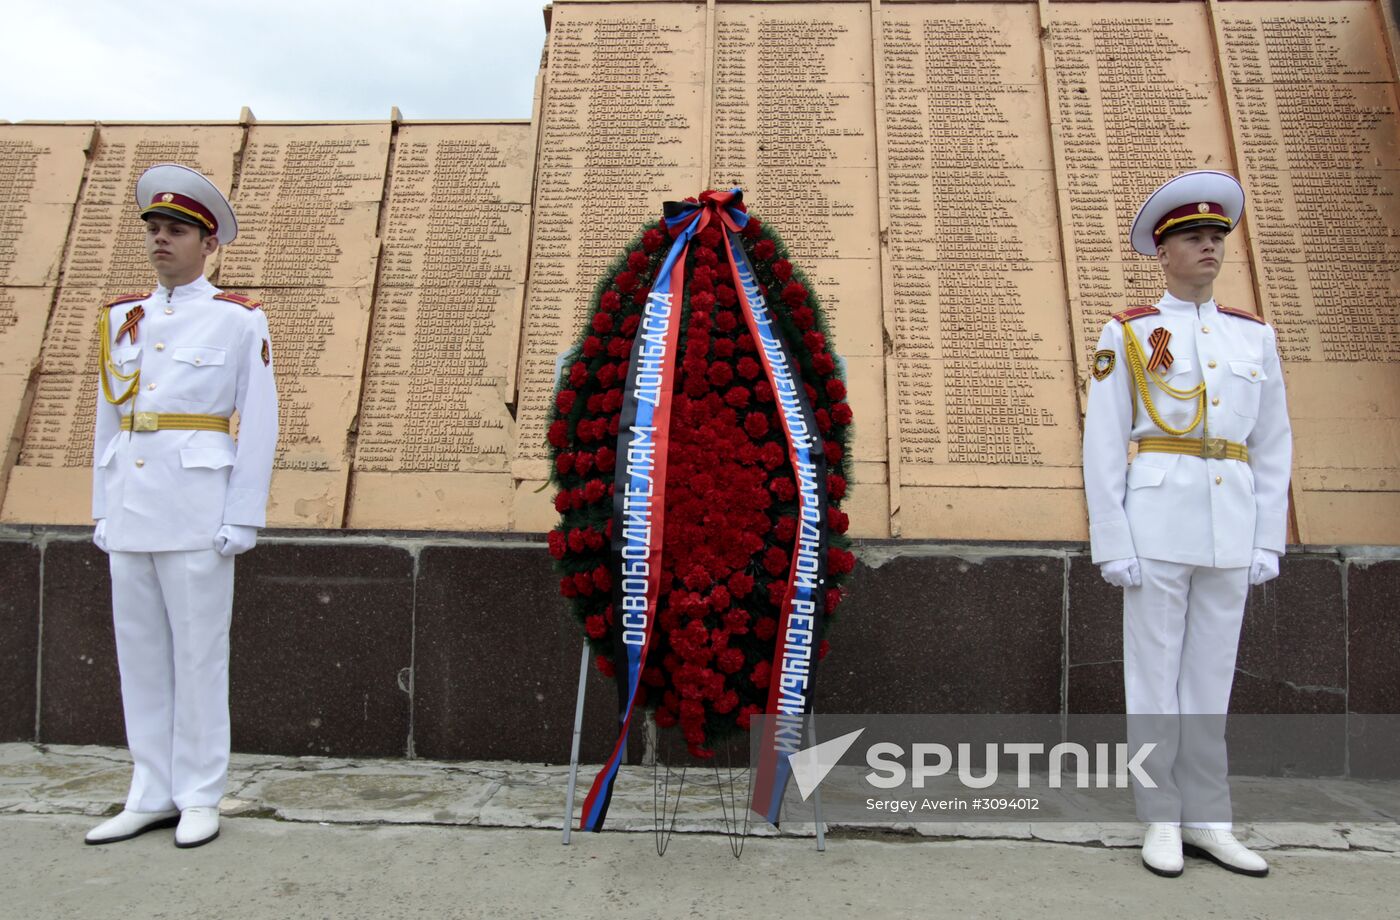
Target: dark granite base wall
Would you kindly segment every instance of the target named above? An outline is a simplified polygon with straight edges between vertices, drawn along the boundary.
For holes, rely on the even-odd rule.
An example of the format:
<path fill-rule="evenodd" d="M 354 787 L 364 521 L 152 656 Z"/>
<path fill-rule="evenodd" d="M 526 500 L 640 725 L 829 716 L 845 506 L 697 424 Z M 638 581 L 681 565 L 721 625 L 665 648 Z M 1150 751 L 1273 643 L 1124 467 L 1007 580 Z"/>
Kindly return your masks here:
<path fill-rule="evenodd" d="M 541 540 L 422 534 L 311 534 L 268 533 L 258 548 L 238 562 L 230 668 L 234 748 L 255 753 L 565 761 L 569 752 L 582 637 L 557 593 L 551 562 Z M 1101 581 L 1083 546 L 980 545 L 971 547 L 879 541 L 856 546 L 860 561 L 831 635 L 833 649 L 818 673 L 819 711 L 882 713 L 1113 713 L 1122 711 L 1121 594 Z M 1291 551 L 1276 581 L 1250 594 L 1241 641 L 1232 707 L 1238 713 L 1400 714 L 1400 547 L 1355 554 L 1334 547 Z M 124 744 L 106 559 L 76 528 L 0 529 L 0 741 Z M 590 668 L 581 755 L 585 761 L 602 761 L 614 743 L 616 687 Z M 1395 755 L 1393 742 L 1353 731 L 1348 769 L 1360 775 Z"/>

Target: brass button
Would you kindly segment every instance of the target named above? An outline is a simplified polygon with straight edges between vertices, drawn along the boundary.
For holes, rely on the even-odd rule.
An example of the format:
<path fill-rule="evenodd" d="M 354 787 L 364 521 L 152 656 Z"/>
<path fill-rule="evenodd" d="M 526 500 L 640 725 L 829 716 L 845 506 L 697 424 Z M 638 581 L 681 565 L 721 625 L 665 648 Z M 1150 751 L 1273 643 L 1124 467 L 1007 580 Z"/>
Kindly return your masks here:
<path fill-rule="evenodd" d="M 163 351 L 166 345 L 162 342 L 156 343 L 154 347 L 156 351 Z"/>
<path fill-rule="evenodd" d="M 1217 362 L 1213 360 L 1209 361 L 1207 366 L 1212 369 L 1217 368 Z"/>
<path fill-rule="evenodd" d="M 1220 397 L 1214 397 L 1211 401 L 1212 406 L 1218 406 L 1220 402 Z"/>
<path fill-rule="evenodd" d="M 197 366 L 198 366 L 202 364 L 202 359 L 196 357 L 193 363 Z"/>
<path fill-rule="evenodd" d="M 166 315 L 173 315 L 173 308 L 167 307 L 164 311 Z"/>
<path fill-rule="evenodd" d="M 150 382 L 147 387 L 148 391 L 153 391 L 157 386 L 155 382 Z"/>
<path fill-rule="evenodd" d="M 1203 326 L 1201 330 L 1203 334 L 1209 334 L 1210 330 L 1208 326 Z"/>
<path fill-rule="evenodd" d="M 1224 479 L 1220 476 L 1215 476 L 1215 485 L 1221 485 Z"/>
<path fill-rule="evenodd" d="M 135 466 L 139 468 L 144 467 L 145 463 L 144 459 L 139 458 L 135 460 Z"/>
<path fill-rule="evenodd" d="M 1253 370 L 1250 371 L 1250 376 L 1253 377 L 1257 377 L 1258 373 L 1257 371 Z"/>

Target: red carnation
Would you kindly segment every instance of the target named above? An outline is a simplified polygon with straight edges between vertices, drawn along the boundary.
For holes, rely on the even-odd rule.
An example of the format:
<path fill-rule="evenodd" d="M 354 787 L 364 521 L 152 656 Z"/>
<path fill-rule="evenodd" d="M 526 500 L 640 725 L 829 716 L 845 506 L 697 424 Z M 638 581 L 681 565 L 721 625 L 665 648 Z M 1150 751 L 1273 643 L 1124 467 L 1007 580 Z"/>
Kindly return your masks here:
<path fill-rule="evenodd" d="M 672 727 L 679 723 L 676 713 L 671 709 L 663 706 L 656 709 L 654 717 L 657 726 L 661 728 L 667 728 Z"/>
<path fill-rule="evenodd" d="M 824 452 L 828 463 L 834 464 L 839 462 L 842 458 L 843 454 L 843 450 L 840 444 L 833 440 L 824 441 Z"/>
<path fill-rule="evenodd" d="M 735 635 L 742 635 L 748 633 L 748 625 L 751 619 L 750 614 L 742 609 L 734 608 L 726 612 L 723 618 L 726 628 Z"/>
<path fill-rule="evenodd" d="M 737 363 L 737 368 L 739 375 L 747 379 L 752 380 L 759 376 L 762 369 L 758 362 L 753 359 L 748 357 L 743 357 Z"/>
<path fill-rule="evenodd" d="M 606 592 L 610 590 L 612 585 L 611 581 L 611 577 L 607 567 L 600 564 L 591 572 L 591 579 L 595 588 L 602 592 Z"/>
<path fill-rule="evenodd" d="M 556 468 L 556 472 L 560 475 L 567 475 L 572 471 L 574 462 L 574 455 L 570 453 L 560 453 L 556 458 L 555 464 Z"/>
<path fill-rule="evenodd" d="M 733 356 L 735 350 L 735 346 L 734 342 L 728 339 L 721 338 L 714 341 L 713 346 L 714 353 L 717 358 L 728 360 Z"/>
<path fill-rule="evenodd" d="M 829 505 L 828 512 L 828 523 L 831 530 L 837 533 L 843 534 L 846 533 L 849 527 L 849 516 L 838 508 Z"/>
<path fill-rule="evenodd" d="M 595 659 L 595 665 L 598 671 L 606 677 L 610 678 L 615 677 L 615 667 L 611 659 L 603 655 L 598 655 Z"/>
<path fill-rule="evenodd" d="M 815 410 L 814 415 L 820 432 L 825 435 L 830 431 L 831 425 L 830 415 L 826 409 L 819 408 Z"/>
<path fill-rule="evenodd" d="M 563 419 L 552 422 L 548 430 L 547 437 L 550 444 L 557 448 L 562 448 L 566 446 L 568 442 L 567 422 Z"/>
<path fill-rule="evenodd" d="M 718 261 L 718 256 L 712 249 L 700 248 L 695 251 L 695 262 L 699 265 L 710 267 L 717 265 Z"/>
<path fill-rule="evenodd" d="M 762 562 L 764 568 L 772 576 L 777 577 L 786 573 L 788 568 L 788 556 L 781 548 L 774 546 L 768 548 L 763 557 Z"/>
<path fill-rule="evenodd" d="M 777 442 L 770 442 L 763 445 L 759 458 L 762 465 L 769 470 L 775 469 L 785 461 L 786 456 L 783 448 Z"/>
<path fill-rule="evenodd" d="M 753 393 L 756 400 L 761 403 L 767 403 L 772 401 L 773 397 L 772 391 L 770 386 L 766 381 L 761 381 L 754 382 L 753 389 Z"/>
<path fill-rule="evenodd" d="M 785 282 L 791 278 L 793 272 L 793 268 L 790 262 L 786 259 L 782 259 L 774 262 L 771 266 L 771 270 L 776 278 L 780 281 Z"/>
<path fill-rule="evenodd" d="M 585 618 L 584 626 L 587 633 L 591 638 L 599 639 L 607 634 L 607 627 L 601 615 L 592 615 Z"/>
<path fill-rule="evenodd" d="M 832 588 L 827 590 L 826 595 L 826 611 L 829 615 L 843 600 L 843 595 L 839 588 Z"/>
<path fill-rule="evenodd" d="M 692 309 L 692 322 L 697 316 L 706 315 L 713 309 L 716 301 L 713 294 L 704 291 L 692 293 L 690 302 Z"/>
<path fill-rule="evenodd" d="M 815 315 L 811 309 L 805 306 L 793 308 L 791 315 L 793 323 L 801 330 L 809 330 L 815 325 Z"/>
<path fill-rule="evenodd" d="M 609 363 L 602 366 L 598 371 L 596 376 L 599 384 L 605 388 L 610 387 L 617 381 L 618 377 L 617 364 Z"/>
<path fill-rule="evenodd" d="M 839 500 L 843 497 L 846 491 L 846 480 L 838 474 L 831 474 L 828 479 L 828 493 L 831 498 Z"/>
<path fill-rule="evenodd" d="M 640 322 L 640 317 L 635 314 L 623 318 L 620 329 L 622 336 L 631 337 L 635 334 Z"/>
<path fill-rule="evenodd" d="M 800 282 L 790 281 L 784 287 L 781 294 L 782 301 L 791 308 L 797 308 L 805 305 L 808 295 L 808 290 Z"/>
<path fill-rule="evenodd" d="M 712 705 L 713 710 L 720 714 L 726 714 L 733 710 L 738 704 L 739 698 L 734 691 L 730 690 L 720 696 Z"/>
<path fill-rule="evenodd" d="M 846 550 L 836 547 L 831 547 L 828 552 L 827 566 L 830 573 L 836 575 L 846 574 L 852 571 L 855 565 L 855 558 L 853 554 Z"/>
<path fill-rule="evenodd" d="M 615 291 L 608 290 L 602 294 L 599 305 L 601 310 L 609 312 L 614 312 L 620 309 L 621 303 L 619 294 Z"/>
<path fill-rule="evenodd" d="M 591 469 L 593 465 L 593 455 L 585 451 L 578 454 L 575 459 L 575 471 L 580 475 L 586 475 Z"/>
<path fill-rule="evenodd" d="M 732 648 L 727 648 L 717 656 L 716 665 L 719 670 L 726 674 L 731 674 L 741 669 L 745 663 L 743 651 Z"/>
<path fill-rule="evenodd" d="M 569 531 L 567 538 L 568 548 L 574 552 L 582 552 L 585 548 L 585 543 L 583 535 L 583 530 L 580 528 L 574 528 Z"/>
<path fill-rule="evenodd" d="M 595 467 L 601 471 L 611 470 L 614 466 L 616 457 L 615 453 L 612 448 L 605 445 L 599 448 L 595 453 Z"/>
<path fill-rule="evenodd" d="M 731 601 L 730 593 L 726 586 L 721 584 L 714 587 L 710 593 L 708 600 L 711 607 L 717 611 L 722 610 L 728 607 Z"/>
<path fill-rule="evenodd" d="M 743 332 L 735 341 L 737 350 L 744 352 L 756 352 L 757 348 L 752 337 L 748 332 Z"/>
<path fill-rule="evenodd" d="M 557 493 L 554 499 L 554 506 L 557 512 L 561 514 L 569 510 L 571 506 L 571 490 L 565 489 Z"/>
<path fill-rule="evenodd" d="M 743 730 L 749 730 L 752 716 L 761 714 L 763 710 L 759 707 L 751 704 L 743 707 L 736 718 L 736 725 Z"/>
<path fill-rule="evenodd" d="M 724 332 L 731 332 L 737 327 L 738 323 L 736 315 L 728 309 L 715 316 L 715 324 L 718 329 Z"/>
<path fill-rule="evenodd" d="M 648 300 L 651 290 L 650 286 L 640 286 L 632 294 L 633 303 L 637 306 L 644 306 Z"/>
<path fill-rule="evenodd" d="M 792 500 L 796 495 L 796 487 L 790 477 L 780 477 L 772 480 L 769 485 L 770 490 L 781 501 L 787 502 Z"/>
<path fill-rule="evenodd" d="M 736 409 L 740 409 L 744 408 L 748 405 L 750 397 L 750 391 L 741 386 L 736 386 L 727 391 L 724 397 L 726 404 Z"/>
<path fill-rule="evenodd" d="M 750 215 L 748 221 L 745 226 L 741 231 L 741 235 L 746 238 L 752 239 L 757 237 L 761 234 L 762 221 L 758 218 Z"/>
<path fill-rule="evenodd" d="M 574 587 L 578 594 L 585 596 L 591 596 L 594 592 L 594 586 L 591 579 L 587 573 L 577 573 L 572 576 L 572 580 Z"/>
<path fill-rule="evenodd" d="M 721 284 L 716 287 L 715 296 L 718 303 L 722 306 L 728 308 L 734 306 L 737 301 L 737 295 L 733 287 L 727 284 Z"/>
<path fill-rule="evenodd" d="M 776 608 L 781 608 L 785 600 L 787 587 L 785 581 L 781 579 L 776 579 L 768 584 L 769 603 Z"/>
<path fill-rule="evenodd" d="M 835 363 L 833 358 L 827 352 L 813 356 L 813 364 L 814 368 L 819 374 L 828 375 L 835 371 Z"/>
<path fill-rule="evenodd" d="M 614 280 L 614 284 L 621 293 L 630 293 L 637 287 L 638 281 L 635 273 L 630 271 L 623 271 L 618 273 Z"/>
<path fill-rule="evenodd" d="M 642 236 L 642 245 L 646 252 L 652 253 L 658 250 L 665 240 L 665 236 L 657 229 L 648 229 Z"/>
<path fill-rule="evenodd" d="M 717 387 L 722 387 L 727 385 L 733 378 L 733 368 L 727 363 L 716 362 L 709 365 L 707 373 L 707 377 L 710 383 Z"/>
<path fill-rule="evenodd" d="M 853 416 L 852 411 L 849 405 L 845 403 L 838 403 L 831 407 L 831 418 L 836 424 L 847 425 L 852 421 Z"/>
<path fill-rule="evenodd" d="M 773 529 L 775 539 L 780 543 L 785 544 L 789 544 L 793 542 L 796 536 L 797 524 L 796 518 L 786 515 L 779 518 Z"/>
<path fill-rule="evenodd" d="M 698 234 L 698 238 L 702 246 L 712 249 L 718 245 L 722 238 L 720 230 L 713 226 L 708 226 Z"/>
<path fill-rule="evenodd" d="M 761 617 L 754 623 L 753 630 L 755 636 L 760 640 L 765 642 L 772 639 L 777 631 L 777 620 L 773 617 Z"/>
<path fill-rule="evenodd" d="M 754 584 L 754 580 L 752 576 L 742 572 L 736 572 L 728 579 L 727 584 L 731 595 L 735 598 L 744 598 L 752 591 Z"/>
<path fill-rule="evenodd" d="M 762 437 L 768 433 L 768 420 L 765 414 L 760 412 L 749 412 L 745 418 L 744 423 L 744 428 L 751 438 L 757 439 Z"/>
<path fill-rule="evenodd" d="M 645 252 L 639 251 L 634 251 L 628 254 L 627 265 L 630 270 L 635 273 L 641 273 L 649 266 L 649 259 Z"/>
<path fill-rule="evenodd" d="M 605 350 L 608 356 L 614 358 L 620 358 L 627 354 L 630 350 L 632 343 L 630 339 L 621 337 L 614 337 L 608 340 Z"/>
<path fill-rule="evenodd" d="M 750 681 L 756 688 L 763 689 L 767 687 L 770 680 L 771 666 L 767 660 L 762 660 L 755 664 L 751 672 Z"/>
<path fill-rule="evenodd" d="M 592 328 L 596 333 L 603 334 L 610 332 L 613 327 L 613 318 L 610 313 L 600 311 L 594 315 L 591 324 Z"/>
<path fill-rule="evenodd" d="M 809 351 L 815 354 L 824 351 L 826 347 L 825 337 L 822 333 L 814 331 L 810 331 L 803 334 L 803 342 Z"/>
<path fill-rule="evenodd" d="M 547 535 L 548 548 L 551 556 L 556 559 L 562 559 L 565 554 L 567 549 L 566 545 L 567 541 L 563 532 L 559 530 L 551 530 Z"/>
<path fill-rule="evenodd" d="M 761 261 L 766 261 L 772 258 L 776 252 L 775 244 L 770 239 L 763 239 L 756 243 L 753 248 L 752 253 L 755 258 Z"/>
<path fill-rule="evenodd" d="M 599 479 L 591 479 L 583 486 L 583 493 L 585 501 L 589 503 L 593 503 L 599 501 L 604 495 L 606 490 L 603 482 Z"/>

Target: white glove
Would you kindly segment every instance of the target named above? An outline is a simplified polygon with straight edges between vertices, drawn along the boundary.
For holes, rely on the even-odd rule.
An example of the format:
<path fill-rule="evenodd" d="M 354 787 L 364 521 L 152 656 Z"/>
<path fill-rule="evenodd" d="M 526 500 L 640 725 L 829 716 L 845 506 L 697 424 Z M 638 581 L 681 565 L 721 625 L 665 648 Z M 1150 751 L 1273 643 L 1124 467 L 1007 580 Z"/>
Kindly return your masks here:
<path fill-rule="evenodd" d="M 92 537 L 93 542 L 102 552 L 108 552 L 105 533 L 105 518 L 97 520 Z"/>
<path fill-rule="evenodd" d="M 214 539 L 214 547 L 221 556 L 229 557 L 237 555 L 252 549 L 256 544 L 258 529 L 250 526 L 226 525 L 220 527 Z"/>
<path fill-rule="evenodd" d="M 1279 572 L 1279 554 L 1268 549 L 1254 548 L 1249 577 L 1250 584 L 1257 586 L 1269 581 L 1278 576 Z"/>
<path fill-rule="evenodd" d="M 1100 565 L 1101 574 L 1104 580 L 1111 585 L 1123 588 L 1141 586 L 1141 571 L 1137 557 L 1106 562 Z"/>

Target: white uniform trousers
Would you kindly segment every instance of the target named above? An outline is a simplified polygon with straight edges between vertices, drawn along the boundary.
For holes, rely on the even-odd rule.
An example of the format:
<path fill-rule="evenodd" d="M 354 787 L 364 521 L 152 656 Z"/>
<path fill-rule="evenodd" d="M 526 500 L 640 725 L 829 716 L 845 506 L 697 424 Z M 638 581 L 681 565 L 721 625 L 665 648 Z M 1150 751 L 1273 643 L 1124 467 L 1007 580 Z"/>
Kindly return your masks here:
<path fill-rule="evenodd" d="M 1248 585 L 1248 568 L 1212 568 L 1141 558 L 1142 584 L 1124 590 L 1124 677 L 1130 751 L 1150 740 L 1158 745 L 1143 763 L 1158 789 L 1134 785 L 1139 820 L 1221 829 L 1231 828 L 1225 724 Z"/>
<path fill-rule="evenodd" d="M 233 595 L 234 561 L 211 550 L 144 553 L 110 552 L 115 634 L 127 736 L 134 767 L 126 808 L 143 812 L 198 806 L 217 806 L 225 788 L 230 748 L 228 696 L 229 635 Z"/>

